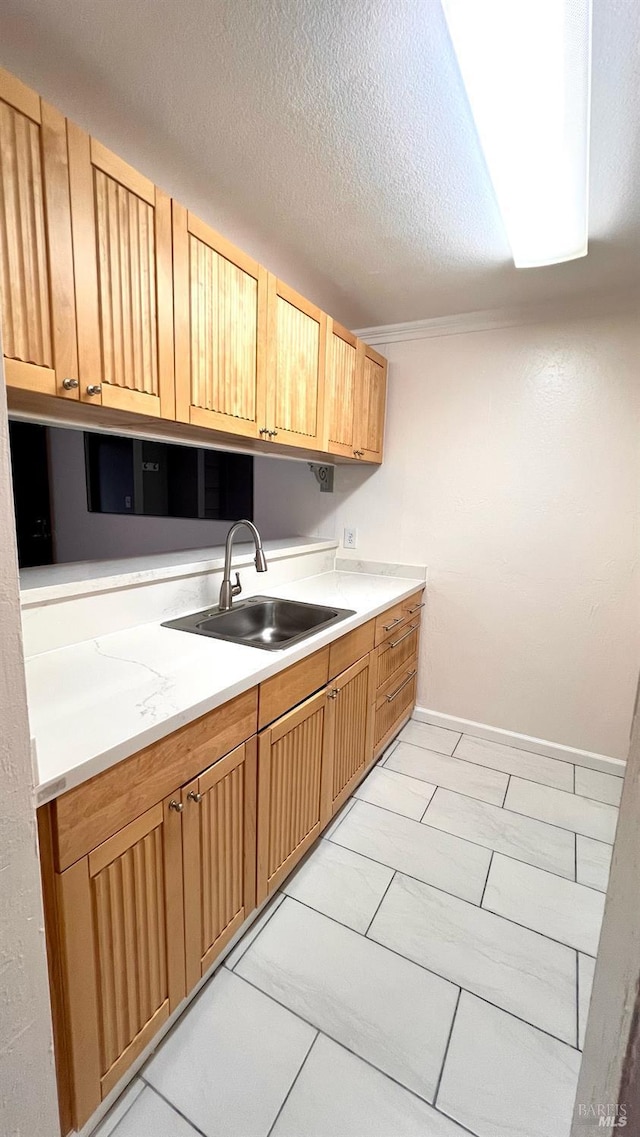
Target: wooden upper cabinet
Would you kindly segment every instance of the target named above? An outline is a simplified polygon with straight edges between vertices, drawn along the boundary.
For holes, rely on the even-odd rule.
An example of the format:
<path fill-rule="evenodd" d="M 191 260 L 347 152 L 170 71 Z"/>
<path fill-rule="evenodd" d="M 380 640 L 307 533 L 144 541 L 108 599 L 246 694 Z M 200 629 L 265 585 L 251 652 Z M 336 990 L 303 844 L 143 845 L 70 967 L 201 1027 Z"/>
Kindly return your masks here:
<path fill-rule="evenodd" d="M 182 790 L 186 971 L 187 992 L 197 983 L 255 907 L 256 881 L 256 842 L 257 744 L 255 736 L 210 767 Z"/>
<path fill-rule="evenodd" d="M 0 291 L 6 384 L 46 394 L 78 398 L 78 380 L 66 124 L 63 116 L 18 80 L 0 68 Z"/>
<path fill-rule="evenodd" d="M 387 372 L 387 360 L 368 346 L 364 344 L 364 355 L 362 381 L 359 387 L 359 397 L 357 403 L 354 433 L 357 456 L 363 460 L 382 463 L 386 400 Z"/>
<path fill-rule="evenodd" d="M 362 347 L 356 336 L 328 317 L 327 330 L 326 376 L 325 392 L 327 426 L 325 448 L 330 453 L 353 458 L 356 445 L 354 434 L 356 404 L 363 375 L 364 357 Z"/>
<path fill-rule="evenodd" d="M 265 425 L 265 375 L 267 320 L 267 271 L 181 206 L 173 202 L 176 377 L 176 417 L 180 421 L 256 439 Z"/>
<path fill-rule="evenodd" d="M 77 311 L 81 400 L 115 409 L 171 419 L 175 418 L 173 339 L 173 302 L 170 198 L 150 181 L 71 122 L 67 122 Z"/>
<path fill-rule="evenodd" d="M 270 274 L 268 302 L 268 350 L 266 423 L 268 435 L 275 442 L 321 451 L 323 445 L 326 330 L 326 315 L 318 308 Z"/>

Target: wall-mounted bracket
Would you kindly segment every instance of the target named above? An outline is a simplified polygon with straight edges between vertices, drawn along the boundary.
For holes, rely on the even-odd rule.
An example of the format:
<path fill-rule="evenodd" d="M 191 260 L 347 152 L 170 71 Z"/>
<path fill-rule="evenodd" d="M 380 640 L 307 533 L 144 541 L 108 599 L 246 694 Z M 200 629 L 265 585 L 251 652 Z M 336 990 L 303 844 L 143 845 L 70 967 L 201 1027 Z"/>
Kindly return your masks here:
<path fill-rule="evenodd" d="M 310 469 L 314 475 L 320 487 L 320 492 L 333 493 L 334 487 L 334 467 L 312 463 L 308 463 Z"/>

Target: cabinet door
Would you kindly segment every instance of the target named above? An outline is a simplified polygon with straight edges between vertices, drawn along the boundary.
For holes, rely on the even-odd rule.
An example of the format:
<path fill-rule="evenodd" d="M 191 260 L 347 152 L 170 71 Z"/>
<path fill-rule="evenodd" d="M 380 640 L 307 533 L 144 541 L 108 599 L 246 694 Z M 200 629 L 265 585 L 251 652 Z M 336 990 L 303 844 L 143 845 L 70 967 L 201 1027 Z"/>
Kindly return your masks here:
<path fill-rule="evenodd" d="M 324 433 L 324 397 L 326 330 L 326 316 L 322 311 L 274 277 L 269 275 L 268 321 L 267 425 L 272 441 L 317 450 L 323 449 Z"/>
<path fill-rule="evenodd" d="M 62 114 L 41 101 L 38 95 L 0 68 L 0 295 L 6 384 L 51 395 L 78 398 L 77 359 L 66 124 Z"/>
<path fill-rule="evenodd" d="M 258 800 L 258 847 L 257 902 L 261 902 L 276 889 L 313 842 L 329 819 L 327 808 L 328 796 L 324 782 L 329 773 L 330 761 L 328 728 L 327 689 L 323 690 L 283 717 L 259 735 Z"/>
<path fill-rule="evenodd" d="M 265 386 L 267 307 L 267 271 L 181 206 L 173 202 L 175 336 L 176 360 L 176 416 L 180 421 L 256 439 L 266 425 Z"/>
<path fill-rule="evenodd" d="M 69 121 L 68 128 L 74 258 L 77 299 L 78 342 L 81 400 L 115 409 L 171 419 L 175 417 L 171 224 L 171 200 L 145 177 Z"/>
<path fill-rule="evenodd" d="M 359 780 L 371 758 L 373 747 L 373 706 L 375 695 L 375 676 L 372 662 L 373 656 L 367 655 L 335 678 L 328 688 L 328 718 L 330 767 L 328 776 L 325 780 L 325 791 L 327 795 L 325 811 L 332 815 L 339 809 Z"/>
<path fill-rule="evenodd" d="M 67 1000 L 68 1030 L 75 1128 L 80 1128 L 169 1016 L 185 994 L 181 829 L 181 813 L 170 806 L 175 797 L 153 807 L 57 877 L 62 947 L 62 962 Z"/>
<path fill-rule="evenodd" d="M 357 395 L 363 378 L 364 358 L 363 347 L 355 336 L 328 317 L 327 330 L 326 375 L 325 391 L 327 428 L 325 449 L 330 453 L 352 458 L 357 457 L 354 433 Z"/>
<path fill-rule="evenodd" d="M 187 991 L 195 985 L 255 907 L 256 859 L 257 741 L 254 737 L 217 762 L 182 790 L 183 816 L 186 970 Z"/>
<path fill-rule="evenodd" d="M 359 397 L 356 411 L 355 448 L 359 451 L 357 456 L 366 461 L 381 463 L 382 459 L 386 401 L 387 361 L 370 347 L 365 346 L 362 379 L 359 388 Z"/>

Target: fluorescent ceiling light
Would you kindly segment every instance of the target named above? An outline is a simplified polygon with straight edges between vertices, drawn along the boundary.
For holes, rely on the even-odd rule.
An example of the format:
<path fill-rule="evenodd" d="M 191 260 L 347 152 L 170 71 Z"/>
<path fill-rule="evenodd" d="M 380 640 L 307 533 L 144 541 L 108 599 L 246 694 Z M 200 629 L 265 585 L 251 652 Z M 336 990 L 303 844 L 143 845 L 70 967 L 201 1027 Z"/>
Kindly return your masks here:
<path fill-rule="evenodd" d="M 591 50 L 591 0 L 442 0 L 446 19 L 482 147 L 517 268 L 539 266 L 582 257 L 588 252 L 588 181 Z"/>

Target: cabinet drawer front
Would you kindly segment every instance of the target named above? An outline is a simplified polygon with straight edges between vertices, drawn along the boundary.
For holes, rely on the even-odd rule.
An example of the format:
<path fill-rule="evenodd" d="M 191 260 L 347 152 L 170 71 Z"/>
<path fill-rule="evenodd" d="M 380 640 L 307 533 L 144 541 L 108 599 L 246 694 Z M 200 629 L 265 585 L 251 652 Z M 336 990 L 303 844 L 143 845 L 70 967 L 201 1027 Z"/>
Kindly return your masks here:
<path fill-rule="evenodd" d="M 374 757 L 378 755 L 395 732 L 402 720 L 408 717 L 415 702 L 417 679 L 417 661 L 415 657 L 404 670 L 398 675 L 395 687 L 387 694 L 382 695 L 376 702 L 374 725 Z"/>
<path fill-rule="evenodd" d="M 52 805 L 55 820 L 56 868 L 65 869 L 165 797 L 176 786 L 193 778 L 210 764 L 256 733 L 257 721 L 257 689 L 254 688 L 166 737 L 58 798 Z"/>
<path fill-rule="evenodd" d="M 376 694 L 387 693 L 387 684 L 393 685 L 393 680 L 397 673 L 417 654 L 420 625 L 419 619 L 415 618 L 400 625 L 394 638 L 387 640 L 376 649 L 377 660 L 376 679 Z"/>
<path fill-rule="evenodd" d="M 413 617 L 421 611 L 423 590 L 422 589 L 403 601 L 399 602 L 377 617 L 375 623 L 375 643 L 376 647 L 388 639 L 396 638 L 396 634 L 409 617 Z"/>
<path fill-rule="evenodd" d="M 367 654 L 373 649 L 375 636 L 375 621 L 372 620 L 330 644 L 329 678 L 333 678 Z"/>
<path fill-rule="evenodd" d="M 259 688 L 259 706 L 258 727 L 262 729 L 317 690 L 326 685 L 329 674 L 330 647 L 328 646 L 262 683 Z"/>

